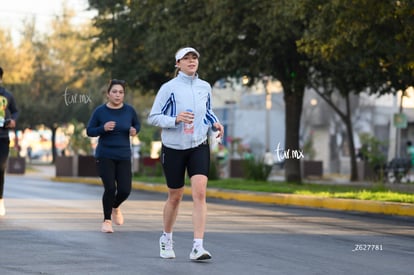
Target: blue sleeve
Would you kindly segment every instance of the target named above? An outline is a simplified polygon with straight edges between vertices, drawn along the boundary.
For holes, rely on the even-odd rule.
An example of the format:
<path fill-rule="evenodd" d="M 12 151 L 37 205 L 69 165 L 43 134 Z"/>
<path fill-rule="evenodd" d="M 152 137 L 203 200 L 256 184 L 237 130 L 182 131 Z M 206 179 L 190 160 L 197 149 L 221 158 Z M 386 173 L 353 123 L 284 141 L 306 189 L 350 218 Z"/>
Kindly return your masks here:
<path fill-rule="evenodd" d="M 141 125 L 137 114 L 134 108 L 131 107 L 132 113 L 132 127 L 134 127 L 135 128 L 137 133 L 141 130 L 140 129 Z"/>
<path fill-rule="evenodd" d="M 100 125 L 98 117 L 99 117 L 99 106 L 93 113 L 88 123 L 86 131 L 88 136 L 91 137 L 95 137 L 99 136 L 105 132 L 104 127 L 103 125 Z"/>

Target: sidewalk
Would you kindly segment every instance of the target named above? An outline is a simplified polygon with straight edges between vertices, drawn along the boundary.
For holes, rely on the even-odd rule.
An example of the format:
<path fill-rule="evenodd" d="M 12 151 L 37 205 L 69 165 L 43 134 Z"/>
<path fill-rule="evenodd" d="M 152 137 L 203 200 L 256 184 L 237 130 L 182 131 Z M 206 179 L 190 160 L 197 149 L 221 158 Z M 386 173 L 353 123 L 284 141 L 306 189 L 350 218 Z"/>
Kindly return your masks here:
<path fill-rule="evenodd" d="M 414 204 L 406 203 L 401 203 L 374 201 L 369 201 L 350 199 L 342 199 L 326 198 L 314 196 L 287 194 L 239 191 L 223 190 L 212 188 L 208 188 L 207 192 L 207 196 L 213 198 L 259 203 L 305 207 L 329 209 L 333 210 L 362 212 L 388 215 L 409 216 L 414 217 Z M 31 165 L 34 169 L 29 170 L 26 175 L 46 178 L 55 181 L 84 183 L 101 185 L 101 180 L 98 178 L 55 177 L 55 167 L 51 165 Z M 167 187 L 163 184 L 151 184 L 139 182 L 133 182 L 133 189 L 155 192 L 167 192 Z M 349 183 L 341 177 L 333 181 L 339 184 Z M 185 186 L 184 194 L 191 195 L 191 189 Z M 279 179 L 283 181 L 283 178 L 273 178 L 273 180 Z"/>

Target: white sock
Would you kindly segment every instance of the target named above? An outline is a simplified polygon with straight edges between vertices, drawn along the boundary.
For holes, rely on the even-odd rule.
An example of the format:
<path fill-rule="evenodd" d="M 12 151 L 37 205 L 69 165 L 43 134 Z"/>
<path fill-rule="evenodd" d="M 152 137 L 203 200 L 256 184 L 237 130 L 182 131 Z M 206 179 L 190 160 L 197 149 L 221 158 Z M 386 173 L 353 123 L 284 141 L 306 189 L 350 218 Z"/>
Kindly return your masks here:
<path fill-rule="evenodd" d="M 193 248 L 202 247 L 203 247 L 203 239 L 196 239 L 196 237 L 193 241 Z"/>
<path fill-rule="evenodd" d="M 163 237 L 164 235 L 166 239 L 171 240 L 172 240 L 172 237 L 173 233 L 172 232 L 168 233 L 167 232 L 163 232 Z"/>

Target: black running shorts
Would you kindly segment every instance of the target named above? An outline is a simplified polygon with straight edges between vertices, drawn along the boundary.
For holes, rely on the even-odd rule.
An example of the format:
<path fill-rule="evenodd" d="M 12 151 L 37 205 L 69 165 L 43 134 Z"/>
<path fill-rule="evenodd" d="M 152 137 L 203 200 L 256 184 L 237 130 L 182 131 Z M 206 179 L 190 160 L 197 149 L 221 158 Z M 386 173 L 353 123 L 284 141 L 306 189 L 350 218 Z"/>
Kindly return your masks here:
<path fill-rule="evenodd" d="M 168 187 L 172 189 L 177 189 L 183 187 L 185 182 L 185 174 L 186 170 L 190 178 L 194 175 L 204 175 L 208 177 L 209 172 L 210 160 L 210 150 L 209 145 L 206 141 L 197 147 L 184 150 L 178 150 L 166 147 L 163 144 L 161 152 L 161 161 L 163 168 Z"/>

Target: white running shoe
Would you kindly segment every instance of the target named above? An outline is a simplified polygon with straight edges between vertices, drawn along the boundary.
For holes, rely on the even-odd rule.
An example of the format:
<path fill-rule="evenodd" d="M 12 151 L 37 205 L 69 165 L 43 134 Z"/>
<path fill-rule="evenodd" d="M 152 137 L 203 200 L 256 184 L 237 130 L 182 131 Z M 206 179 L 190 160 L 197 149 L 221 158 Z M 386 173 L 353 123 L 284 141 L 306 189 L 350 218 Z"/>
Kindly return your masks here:
<path fill-rule="evenodd" d="M 0 199 L 0 216 L 5 216 L 6 212 L 5 206 L 4 203 L 4 199 Z"/>
<path fill-rule="evenodd" d="M 165 236 L 161 236 L 159 241 L 160 249 L 160 257 L 166 259 L 171 259 L 175 258 L 175 253 L 173 249 L 173 242 L 171 239 L 167 239 Z"/>
<path fill-rule="evenodd" d="M 110 220 L 104 220 L 103 224 L 102 222 L 101 232 L 106 233 L 113 233 L 114 231 L 112 227 L 112 221 Z"/>
<path fill-rule="evenodd" d="M 193 248 L 189 256 L 190 260 L 194 260 L 196 261 L 203 260 L 207 260 L 212 258 L 210 257 L 212 257 L 210 253 L 202 247 L 196 247 L 198 248 Z"/>
<path fill-rule="evenodd" d="M 120 207 L 116 208 L 113 208 L 112 211 L 112 215 L 111 219 L 113 220 L 115 224 L 120 225 L 122 225 L 124 222 L 124 218 L 122 212 L 121 213 Z"/>

